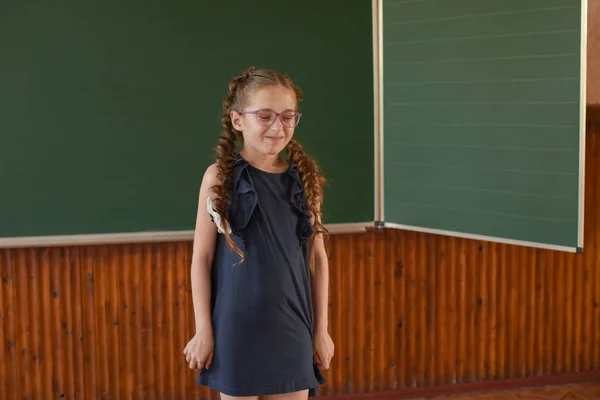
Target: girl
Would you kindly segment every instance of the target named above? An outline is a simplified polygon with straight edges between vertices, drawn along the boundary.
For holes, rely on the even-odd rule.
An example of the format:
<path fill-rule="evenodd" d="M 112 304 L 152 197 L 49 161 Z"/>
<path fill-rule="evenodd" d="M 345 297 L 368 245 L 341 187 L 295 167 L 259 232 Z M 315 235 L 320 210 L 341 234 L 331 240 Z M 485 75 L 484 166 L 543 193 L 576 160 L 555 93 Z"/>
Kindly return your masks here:
<path fill-rule="evenodd" d="M 267 396 L 282 400 L 299 400 L 315 395 L 317 387 L 325 381 L 319 367 L 327 370 L 334 352 L 334 345 L 328 333 L 327 315 L 328 291 L 328 263 L 323 241 L 325 230 L 321 221 L 322 188 L 324 181 L 315 163 L 292 137 L 301 115 L 296 109 L 302 94 L 289 77 L 270 70 L 259 70 L 252 67 L 230 82 L 222 117 L 223 130 L 217 148 L 217 162 L 206 169 L 200 189 L 191 274 L 196 333 L 183 350 L 190 367 L 201 369 L 197 382 L 220 392 L 223 399 L 233 396 L 253 398 Z M 244 147 L 236 154 L 236 140 L 240 140 Z M 288 160 L 279 156 L 284 149 Z"/>

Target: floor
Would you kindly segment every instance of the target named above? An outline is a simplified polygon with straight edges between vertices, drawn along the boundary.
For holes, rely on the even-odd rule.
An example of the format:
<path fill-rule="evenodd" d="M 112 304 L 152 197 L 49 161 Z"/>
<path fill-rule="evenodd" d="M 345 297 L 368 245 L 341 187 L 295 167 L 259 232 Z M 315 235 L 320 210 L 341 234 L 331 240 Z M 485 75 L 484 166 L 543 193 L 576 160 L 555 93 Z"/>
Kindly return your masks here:
<path fill-rule="evenodd" d="M 529 389 L 511 390 L 498 392 L 466 395 L 448 396 L 430 398 L 427 400 L 440 400 L 444 399 L 453 400 L 600 400 L 600 381 L 599 383 L 579 384 L 546 387 Z"/>

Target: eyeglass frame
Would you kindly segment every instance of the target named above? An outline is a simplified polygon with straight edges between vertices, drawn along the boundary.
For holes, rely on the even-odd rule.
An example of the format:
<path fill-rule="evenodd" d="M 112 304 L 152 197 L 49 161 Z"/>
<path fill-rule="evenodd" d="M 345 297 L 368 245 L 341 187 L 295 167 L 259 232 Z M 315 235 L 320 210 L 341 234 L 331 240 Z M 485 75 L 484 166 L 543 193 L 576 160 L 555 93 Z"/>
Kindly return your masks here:
<path fill-rule="evenodd" d="M 281 121 L 283 127 L 292 128 L 285 125 L 281 119 L 281 116 L 285 113 L 291 111 L 296 115 L 298 119 L 296 123 L 293 127 L 297 127 L 303 114 L 297 111 L 287 110 L 281 113 L 278 113 L 273 110 L 269 108 L 260 109 L 251 111 L 247 110 L 240 110 L 236 112 L 243 115 L 246 114 L 254 114 L 258 123 L 262 126 L 271 127 L 279 118 Z M 262 111 L 269 111 L 275 114 L 275 117 L 272 123 L 268 125 L 265 125 L 259 121 L 258 117 L 258 113 Z"/>

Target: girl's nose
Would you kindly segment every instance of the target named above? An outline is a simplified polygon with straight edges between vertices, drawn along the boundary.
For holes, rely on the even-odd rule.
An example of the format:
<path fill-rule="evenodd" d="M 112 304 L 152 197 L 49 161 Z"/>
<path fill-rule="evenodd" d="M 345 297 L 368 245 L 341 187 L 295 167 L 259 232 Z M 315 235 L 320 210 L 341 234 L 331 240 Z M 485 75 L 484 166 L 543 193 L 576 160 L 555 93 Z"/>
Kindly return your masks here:
<path fill-rule="evenodd" d="M 283 126 L 283 125 L 279 117 L 276 117 L 275 121 L 273 123 L 270 128 L 271 130 L 278 131 L 282 130 Z"/>

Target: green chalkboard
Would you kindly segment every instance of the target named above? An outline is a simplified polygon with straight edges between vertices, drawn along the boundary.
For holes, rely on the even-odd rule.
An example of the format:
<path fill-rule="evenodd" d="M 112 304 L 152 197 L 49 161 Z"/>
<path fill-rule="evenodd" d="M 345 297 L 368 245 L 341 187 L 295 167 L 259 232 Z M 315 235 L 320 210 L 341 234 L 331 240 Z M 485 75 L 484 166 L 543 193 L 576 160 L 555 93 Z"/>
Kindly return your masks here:
<path fill-rule="evenodd" d="M 384 155 L 384 215 L 386 223 L 422 230 L 497 239 L 509 242 L 526 242 L 550 247 L 574 249 L 581 246 L 582 151 L 583 145 L 581 71 L 582 4 L 580 0 L 383 0 L 383 41 Z"/>
<path fill-rule="evenodd" d="M 0 129 L 2 141 L 0 163 L 0 238 L 57 235 L 100 234 L 192 230 L 194 225 L 198 191 L 204 170 L 213 160 L 213 150 L 220 132 L 220 111 L 229 80 L 250 65 L 271 68 L 290 74 L 303 91 L 306 100 L 299 106 L 304 115 L 295 136 L 317 160 L 329 182 L 325 192 L 324 216 L 326 224 L 373 222 L 374 164 L 373 148 L 372 31 L 371 1 L 355 0 L 340 4 L 311 0 L 300 3 L 269 0 L 252 2 L 238 0 L 216 1 L 52 1 L 31 0 L 0 5 Z"/>

